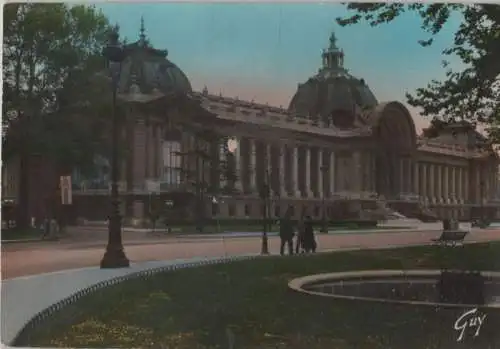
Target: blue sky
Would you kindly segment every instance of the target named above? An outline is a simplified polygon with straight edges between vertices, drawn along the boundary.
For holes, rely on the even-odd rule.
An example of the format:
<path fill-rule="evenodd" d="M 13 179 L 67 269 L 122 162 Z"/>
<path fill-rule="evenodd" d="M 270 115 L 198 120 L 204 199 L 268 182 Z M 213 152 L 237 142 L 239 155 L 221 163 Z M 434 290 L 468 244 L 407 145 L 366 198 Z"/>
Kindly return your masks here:
<path fill-rule="evenodd" d="M 346 14 L 347 10 L 341 4 L 301 3 L 136 3 L 107 3 L 98 5 L 112 22 L 120 25 L 122 35 L 133 41 L 138 39 L 141 14 L 144 18 L 147 36 L 154 47 L 168 50 L 170 59 L 186 73 L 195 89 L 201 90 L 205 85 L 213 93 L 277 105 L 287 106 L 297 87 L 297 83 L 303 82 L 315 73 L 321 64 L 320 51 L 327 46 L 331 31 L 335 30 L 339 46 L 345 50 L 345 66 L 353 75 L 365 79 L 379 101 L 396 100 L 404 102 L 405 92 L 413 92 L 416 88 L 425 86 L 431 79 L 441 79 L 444 75 L 441 51 L 453 41 L 453 34 L 459 23 L 460 18 L 454 18 L 436 38 L 434 46 L 423 49 L 416 41 L 429 37 L 420 27 L 420 18 L 411 13 L 405 14 L 392 23 L 374 28 L 365 23 L 343 28 L 336 25 L 335 18 Z M 410 109 L 419 128 L 426 123 L 418 114 L 418 110 Z"/>

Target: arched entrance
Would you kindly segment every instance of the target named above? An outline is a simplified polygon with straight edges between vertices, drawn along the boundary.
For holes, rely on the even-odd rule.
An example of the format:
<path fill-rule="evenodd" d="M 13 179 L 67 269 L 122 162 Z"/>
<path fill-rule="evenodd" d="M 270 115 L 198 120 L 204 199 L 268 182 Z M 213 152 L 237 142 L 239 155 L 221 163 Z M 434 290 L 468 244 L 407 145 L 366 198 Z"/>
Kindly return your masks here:
<path fill-rule="evenodd" d="M 413 190 L 413 157 L 416 147 L 416 132 L 414 122 L 405 106 L 398 102 L 390 102 L 381 104 L 376 108 L 373 121 L 374 125 L 374 134 L 377 143 L 376 156 L 376 189 L 379 194 L 383 195 L 387 198 L 396 198 L 403 193 L 411 193 Z"/>

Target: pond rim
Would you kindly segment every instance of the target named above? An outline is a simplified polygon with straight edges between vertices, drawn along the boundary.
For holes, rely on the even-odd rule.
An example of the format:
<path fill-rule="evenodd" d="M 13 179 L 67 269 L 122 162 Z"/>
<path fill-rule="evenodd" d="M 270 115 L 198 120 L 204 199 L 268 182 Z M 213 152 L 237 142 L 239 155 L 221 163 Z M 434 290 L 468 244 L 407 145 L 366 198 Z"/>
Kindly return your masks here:
<path fill-rule="evenodd" d="M 458 270 L 423 270 L 416 269 L 410 270 L 386 270 L 372 270 L 354 271 L 330 273 L 325 273 L 310 275 L 293 279 L 288 283 L 288 287 L 294 291 L 314 296 L 326 297 L 338 299 L 363 301 L 393 304 L 450 308 L 460 308 L 475 307 L 481 309 L 500 309 L 500 302 L 489 304 L 473 305 L 475 304 L 460 304 L 422 301 L 401 300 L 397 300 L 369 297 L 363 297 L 343 295 L 319 292 L 303 289 L 306 286 L 327 282 L 361 280 L 365 279 L 370 280 L 378 278 L 392 278 L 417 277 L 423 277 L 436 278 L 440 276 L 442 272 L 447 272 L 474 273 L 480 272 L 483 277 L 487 278 L 500 280 L 500 272 L 494 271 L 480 271 L 472 270 L 468 271 Z"/>

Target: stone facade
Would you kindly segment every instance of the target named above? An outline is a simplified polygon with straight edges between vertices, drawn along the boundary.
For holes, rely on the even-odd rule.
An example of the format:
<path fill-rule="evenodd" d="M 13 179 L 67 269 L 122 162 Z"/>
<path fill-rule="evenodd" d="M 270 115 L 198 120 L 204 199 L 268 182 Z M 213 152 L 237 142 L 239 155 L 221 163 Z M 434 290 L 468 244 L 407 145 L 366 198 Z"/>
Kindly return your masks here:
<path fill-rule="evenodd" d="M 344 54 L 336 45 L 336 37 L 332 35 L 329 48 L 322 53 L 323 65 L 315 75 L 299 86 L 287 109 L 211 94 L 206 88 L 200 92 L 193 92 L 185 74 L 166 58 L 167 52 L 150 48 L 144 38 L 128 46 L 129 57 L 124 63 L 118 96 L 124 120 L 123 132 L 126 148 L 122 159 L 120 188 L 124 216 L 142 219 L 149 213 L 152 198 L 175 201 L 175 205 L 184 208 L 176 211 L 176 218 L 193 219 L 193 197 L 203 201 L 205 216 L 223 218 L 260 218 L 263 213 L 259 190 L 264 183 L 269 183 L 272 194 L 272 214 L 278 216 L 291 206 L 297 219 L 305 210 L 315 218 L 337 216 L 363 218 L 363 212 L 389 206 L 405 215 L 418 217 L 417 212 L 429 210 L 441 218 L 450 217 L 465 219 L 473 214 L 470 209 L 490 207 L 495 211 L 498 188 L 498 157 L 481 135 L 466 123 L 449 124 L 431 137 L 418 136 L 410 113 L 401 102 L 378 103 L 364 80 L 353 77 L 343 68 Z M 229 154 L 223 144 L 203 141 L 201 145 L 212 159 L 199 167 L 198 159 L 177 154 L 195 152 L 200 148 L 200 140 L 189 131 L 185 124 L 195 124 L 211 132 L 216 131 L 224 142 L 229 138 L 238 146 Z M 87 189 L 84 182 L 74 188 L 76 210 L 80 216 L 95 216 L 95 198 L 109 195 L 109 189 Z M 189 175 L 195 169 L 212 190 L 201 197 L 194 193 Z M 235 181 L 222 177 L 209 163 L 227 161 L 236 175 Z"/>

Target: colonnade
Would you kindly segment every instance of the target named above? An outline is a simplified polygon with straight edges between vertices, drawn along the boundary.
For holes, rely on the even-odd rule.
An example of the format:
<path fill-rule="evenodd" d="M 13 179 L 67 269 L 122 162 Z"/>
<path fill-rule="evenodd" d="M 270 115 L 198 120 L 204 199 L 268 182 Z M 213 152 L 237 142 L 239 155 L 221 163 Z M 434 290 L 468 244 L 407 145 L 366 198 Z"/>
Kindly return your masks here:
<path fill-rule="evenodd" d="M 234 169 L 236 176 L 234 187 L 241 192 L 252 194 L 258 193 L 260 186 L 264 183 L 268 183 L 274 196 L 302 198 L 320 198 L 333 196 L 336 188 L 335 180 L 336 166 L 335 152 L 327 149 L 296 144 L 273 144 L 250 138 L 241 138 L 237 139 L 239 145 L 234 152 Z M 219 181 L 221 187 L 229 186 L 228 180 L 223 178 Z M 225 153 L 221 144 L 220 161 L 226 161 Z"/>
<path fill-rule="evenodd" d="M 457 165 L 428 162 L 420 162 L 414 164 L 414 173 L 413 192 L 417 193 L 425 202 L 435 204 L 479 204 L 482 199 L 486 201 L 495 198 L 498 186 L 497 173 L 494 166 L 469 166 L 466 162 L 463 166 Z"/>
<path fill-rule="evenodd" d="M 219 187 L 233 186 L 237 191 L 248 194 L 257 194 L 262 184 L 266 182 L 270 185 L 272 195 L 291 198 L 330 198 L 337 195 L 345 195 L 363 192 L 368 193 L 375 192 L 374 160 L 369 152 L 357 151 L 336 152 L 333 148 L 316 145 L 284 143 L 269 143 L 262 140 L 244 137 L 237 140 L 238 146 L 232 155 L 234 159 L 234 169 L 237 179 L 232 183 L 228 183 L 227 179 L 221 178 Z M 219 159 L 223 161 L 227 160 L 221 143 L 219 154 Z"/>
<path fill-rule="evenodd" d="M 249 194 L 256 194 L 263 183 L 268 181 L 273 195 L 292 198 L 329 198 L 341 193 L 372 193 L 376 192 L 376 170 L 375 157 L 367 151 L 336 152 L 330 148 L 325 148 L 303 144 L 273 144 L 250 138 L 240 138 L 234 155 L 235 173 L 237 178 L 233 184 L 238 191 Z M 482 197 L 485 200 L 494 199 L 498 186 L 497 174 L 493 164 L 471 167 L 465 160 L 463 165 L 457 165 L 433 162 L 415 161 L 411 158 L 399 158 L 394 173 L 391 186 L 396 194 L 417 194 L 422 201 L 431 204 L 479 204 Z M 228 185 L 227 180 L 222 179 L 220 185 L 224 186 Z M 226 155 L 221 151 L 220 156 Z"/>

